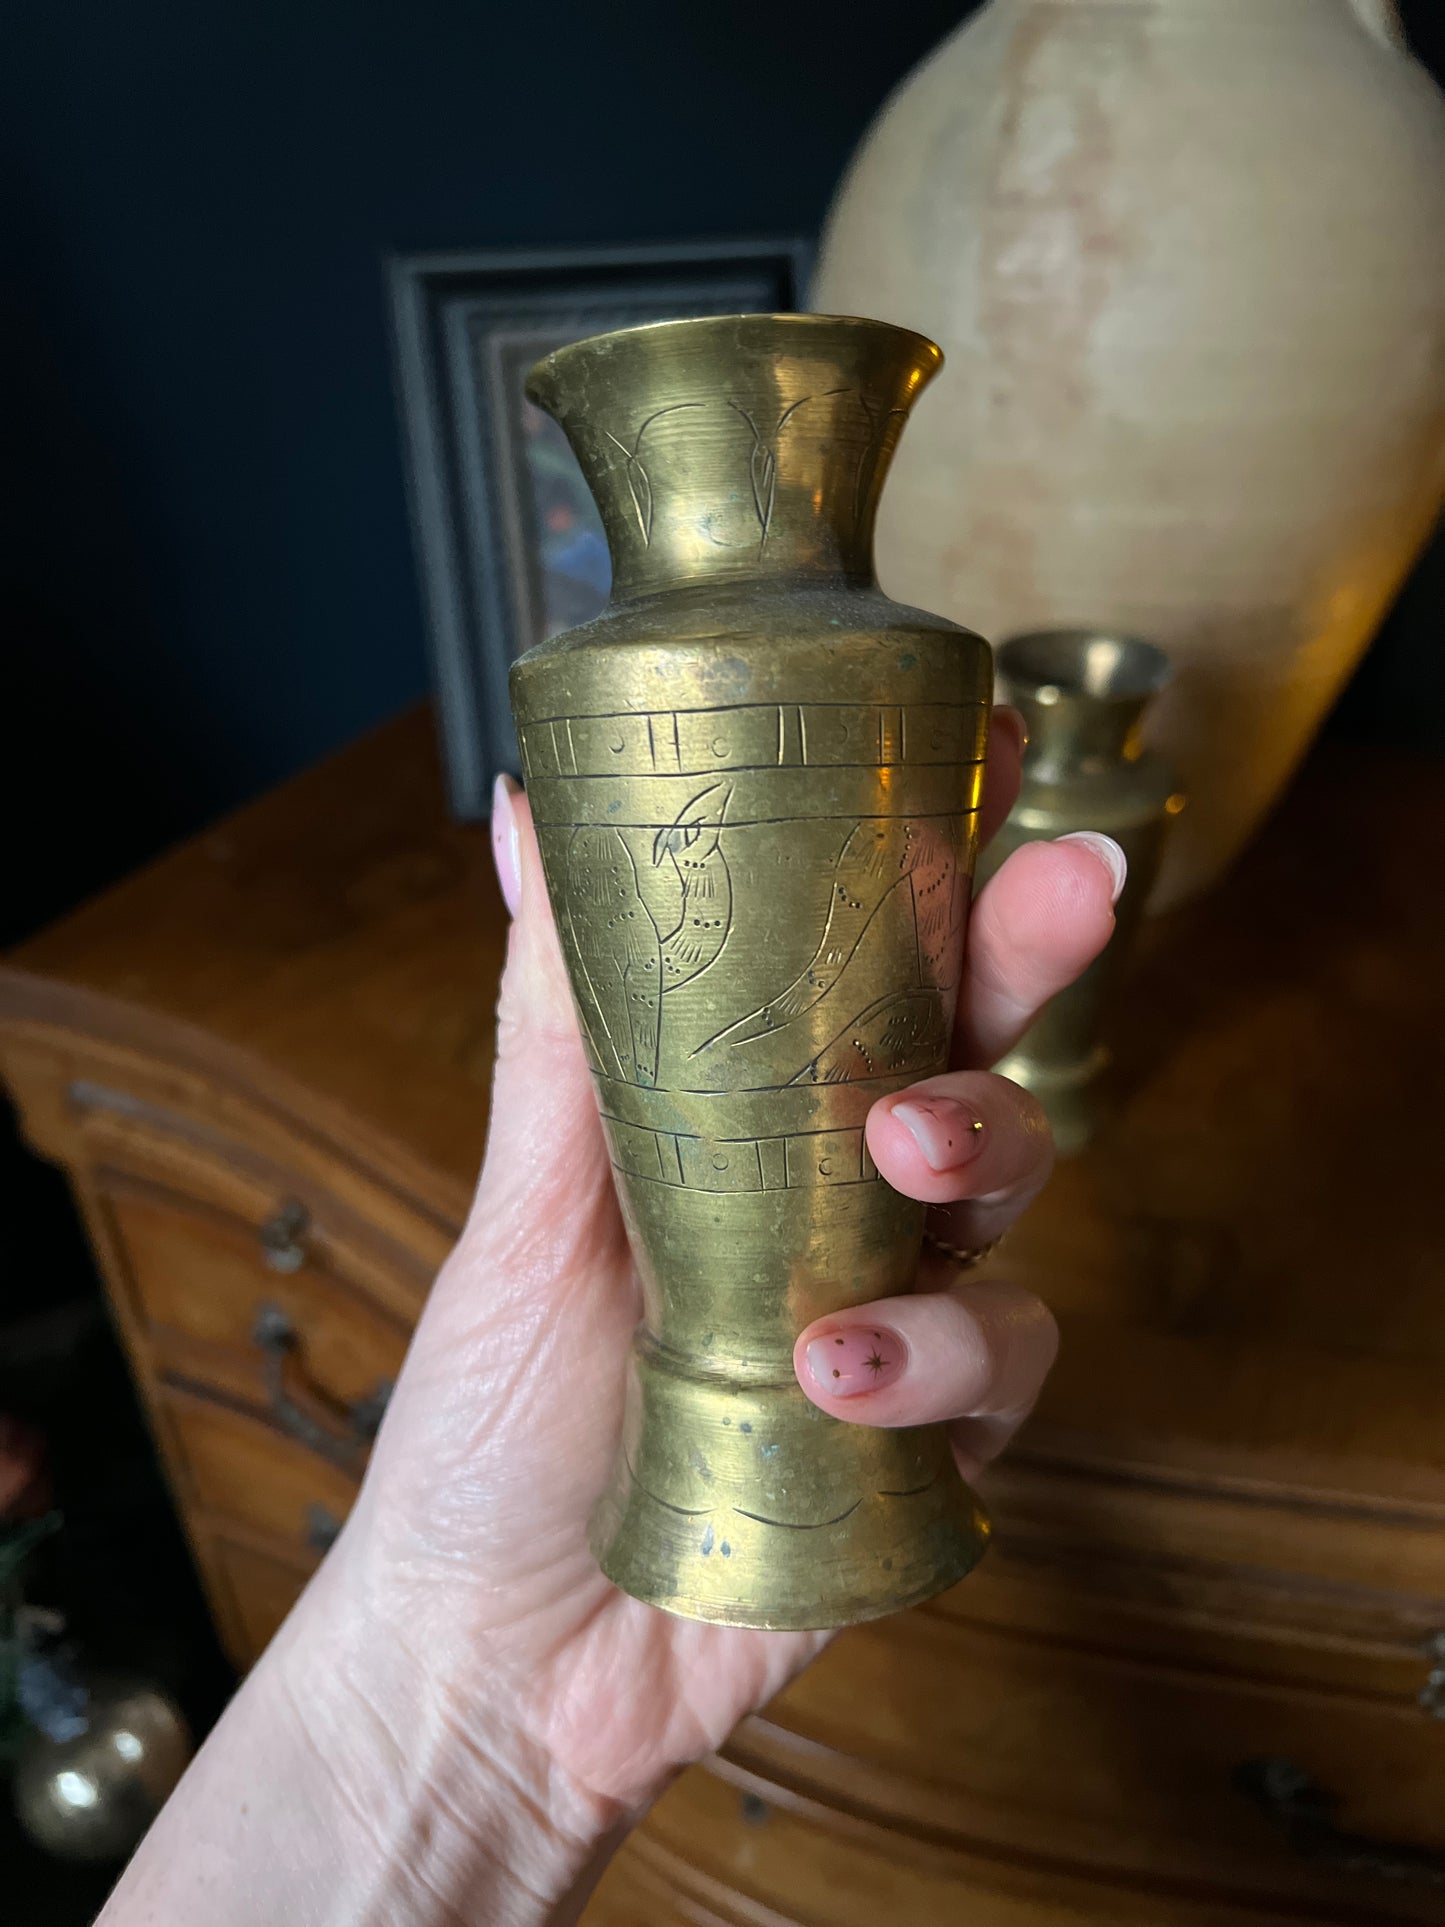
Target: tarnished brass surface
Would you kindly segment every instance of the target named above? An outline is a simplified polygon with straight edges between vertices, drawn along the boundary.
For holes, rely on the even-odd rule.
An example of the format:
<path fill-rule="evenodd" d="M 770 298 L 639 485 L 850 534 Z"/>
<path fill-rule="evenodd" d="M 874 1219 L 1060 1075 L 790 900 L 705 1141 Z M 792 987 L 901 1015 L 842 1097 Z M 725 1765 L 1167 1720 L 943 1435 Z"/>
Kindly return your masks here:
<path fill-rule="evenodd" d="M 1137 922 L 1156 876 L 1166 822 L 1181 805 L 1165 765 L 1142 749 L 1141 731 L 1146 708 L 1170 681 L 1170 662 L 1161 650 L 1145 641 L 1085 630 L 1058 630 L 1019 636 L 1004 643 L 997 652 L 1000 694 L 1022 710 L 1029 732 L 1019 798 L 1004 828 L 989 847 L 983 866 L 987 876 L 1021 843 L 1082 830 L 1105 832 L 1123 847 L 1130 866 L 1110 945 L 1077 982 L 1061 993 L 997 1069 L 1035 1093 L 1047 1111 L 1061 1156 L 1082 1151 L 1110 1109 L 1110 1053 L 1105 1033 L 1109 1012 Z"/>
<path fill-rule="evenodd" d="M 614 599 L 599 620 L 535 649 L 513 668 L 512 691 L 529 797 L 646 1301 L 631 1368 L 623 1449 L 592 1529 L 602 1569 L 634 1596 L 696 1618 L 781 1629 L 841 1625 L 919 1601 L 964 1575 L 982 1551 L 988 1527 L 938 1428 L 886 1432 L 834 1422 L 802 1396 L 791 1367 L 795 1335 L 820 1314 L 911 1288 L 922 1213 L 880 1179 L 864 1144 L 863 1121 L 876 1098 L 946 1066 L 961 959 L 990 694 L 989 652 L 969 631 L 887 601 L 872 581 L 872 530 L 879 491 L 908 406 L 941 361 L 931 342 L 884 324 L 806 315 L 683 321 L 600 337 L 554 353 L 533 370 L 528 390 L 566 429 L 602 511 L 614 560 Z"/>

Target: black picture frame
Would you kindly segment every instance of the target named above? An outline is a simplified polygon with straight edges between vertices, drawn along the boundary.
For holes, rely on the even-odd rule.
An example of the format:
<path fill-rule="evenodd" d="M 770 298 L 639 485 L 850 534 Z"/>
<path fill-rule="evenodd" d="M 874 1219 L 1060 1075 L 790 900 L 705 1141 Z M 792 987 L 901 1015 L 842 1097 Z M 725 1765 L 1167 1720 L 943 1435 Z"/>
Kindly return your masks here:
<path fill-rule="evenodd" d="M 387 262 L 403 452 L 415 548 L 451 805 L 462 821 L 487 817 L 494 776 L 518 765 L 506 680 L 512 660 L 547 634 L 587 618 L 601 602 L 600 525 L 560 431 L 524 400 L 521 382 L 533 360 L 568 342 L 609 329 L 692 315 L 794 311 L 804 304 L 812 250 L 806 241 L 784 238 L 559 250 L 456 251 L 402 255 Z"/>

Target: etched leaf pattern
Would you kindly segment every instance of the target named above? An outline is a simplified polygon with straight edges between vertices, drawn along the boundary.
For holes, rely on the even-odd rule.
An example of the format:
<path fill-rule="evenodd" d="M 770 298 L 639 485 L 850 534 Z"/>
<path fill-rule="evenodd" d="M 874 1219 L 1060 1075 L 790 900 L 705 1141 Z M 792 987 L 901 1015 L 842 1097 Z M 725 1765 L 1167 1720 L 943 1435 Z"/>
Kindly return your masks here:
<path fill-rule="evenodd" d="M 771 430 L 766 433 L 761 429 L 752 413 L 733 398 L 728 398 L 728 404 L 746 424 L 752 436 L 749 464 L 752 498 L 759 526 L 759 550 L 766 545 L 775 507 L 780 439 L 785 428 L 797 413 L 812 402 L 856 392 L 845 388 L 836 388 L 800 398 L 783 411 Z"/>
<path fill-rule="evenodd" d="M 749 433 L 748 476 L 751 498 L 758 527 L 760 553 L 767 543 L 776 508 L 780 445 L 784 432 L 799 412 L 814 402 L 848 396 L 856 403 L 867 425 L 867 435 L 861 446 L 854 481 L 852 506 L 855 523 L 859 520 L 896 426 L 906 418 L 907 409 L 896 406 L 882 409 L 856 388 L 840 387 L 800 397 L 785 409 L 770 428 L 762 425 L 752 411 L 730 395 L 721 399 L 746 426 Z M 633 433 L 630 443 L 604 427 L 603 433 L 624 458 L 625 479 L 644 546 L 650 546 L 656 505 L 656 488 L 643 456 L 643 443 L 649 429 L 659 420 L 676 413 L 707 408 L 708 402 L 695 401 L 671 404 L 650 414 Z"/>
<path fill-rule="evenodd" d="M 656 411 L 647 417 L 636 431 L 630 448 L 608 429 L 603 431 L 625 458 L 625 475 L 644 545 L 650 545 L 653 518 L 654 494 L 650 477 L 642 458 L 642 444 L 648 429 L 657 421 L 669 415 L 704 406 L 701 402 L 672 404 Z"/>

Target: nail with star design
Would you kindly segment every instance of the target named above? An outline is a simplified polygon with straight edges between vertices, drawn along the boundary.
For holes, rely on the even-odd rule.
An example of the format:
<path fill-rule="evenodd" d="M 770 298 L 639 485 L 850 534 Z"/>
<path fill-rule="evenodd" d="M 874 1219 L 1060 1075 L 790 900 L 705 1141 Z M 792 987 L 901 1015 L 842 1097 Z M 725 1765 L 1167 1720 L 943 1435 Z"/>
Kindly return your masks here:
<path fill-rule="evenodd" d="M 872 1391 L 894 1381 L 907 1364 L 907 1350 L 901 1338 L 891 1330 L 866 1325 L 833 1328 L 811 1340 L 806 1347 L 806 1366 L 817 1388 L 832 1397 L 847 1397 Z"/>

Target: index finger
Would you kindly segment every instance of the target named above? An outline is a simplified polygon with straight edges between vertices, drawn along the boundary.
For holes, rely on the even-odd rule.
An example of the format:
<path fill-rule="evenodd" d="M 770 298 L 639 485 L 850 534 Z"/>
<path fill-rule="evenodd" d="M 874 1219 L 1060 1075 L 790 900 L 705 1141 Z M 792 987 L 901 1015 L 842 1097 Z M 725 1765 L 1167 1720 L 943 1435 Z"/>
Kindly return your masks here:
<path fill-rule="evenodd" d="M 1114 904 L 1122 890 L 1126 865 L 1123 851 L 1109 837 L 1077 833 L 1057 840 L 1026 843 L 1012 854 L 979 893 L 971 917 L 960 990 L 953 1056 L 954 1065 L 985 1067 L 998 1061 L 1057 993 L 1078 978 L 1105 946 L 1114 927 Z"/>

